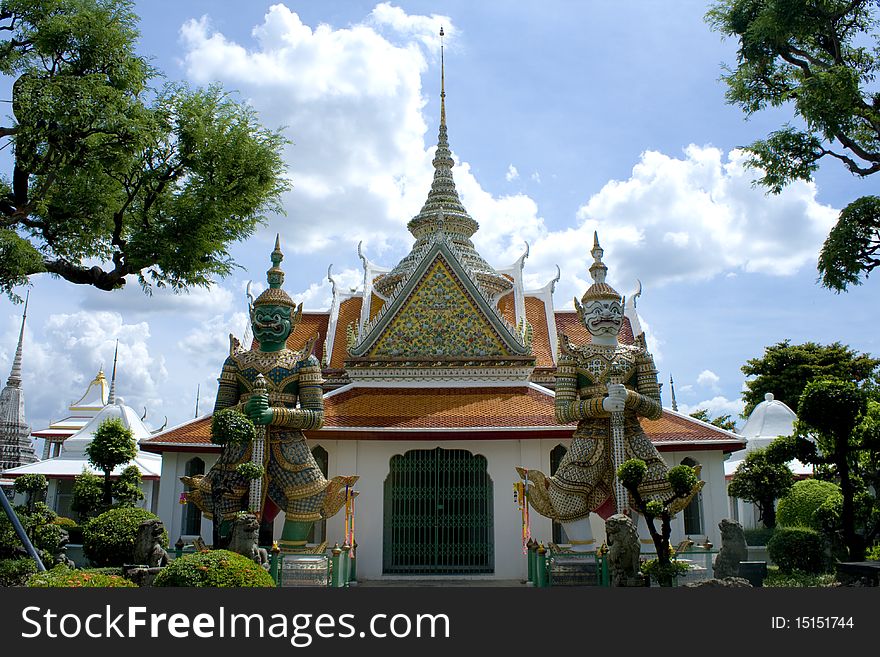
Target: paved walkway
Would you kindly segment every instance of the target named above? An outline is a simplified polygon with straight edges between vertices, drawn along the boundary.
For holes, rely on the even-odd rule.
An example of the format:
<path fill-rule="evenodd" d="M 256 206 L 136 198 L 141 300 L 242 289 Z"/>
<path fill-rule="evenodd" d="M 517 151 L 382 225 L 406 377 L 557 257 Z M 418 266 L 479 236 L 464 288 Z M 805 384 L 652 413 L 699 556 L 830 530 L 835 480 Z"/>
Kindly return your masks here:
<path fill-rule="evenodd" d="M 482 579 L 414 579 L 386 579 L 360 580 L 356 586 L 363 587 L 522 587 L 526 585 L 518 580 Z"/>

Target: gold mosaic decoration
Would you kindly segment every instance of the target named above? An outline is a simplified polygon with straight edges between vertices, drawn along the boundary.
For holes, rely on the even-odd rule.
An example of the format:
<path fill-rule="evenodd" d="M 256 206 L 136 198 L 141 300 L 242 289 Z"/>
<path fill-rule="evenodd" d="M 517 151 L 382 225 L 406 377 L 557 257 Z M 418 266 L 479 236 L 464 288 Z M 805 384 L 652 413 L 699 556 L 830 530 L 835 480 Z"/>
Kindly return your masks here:
<path fill-rule="evenodd" d="M 493 357 L 510 355 L 487 318 L 483 315 L 444 261 L 438 258 L 427 271 L 409 298 L 385 330 L 369 353 L 370 357 L 381 356 L 399 358 Z"/>

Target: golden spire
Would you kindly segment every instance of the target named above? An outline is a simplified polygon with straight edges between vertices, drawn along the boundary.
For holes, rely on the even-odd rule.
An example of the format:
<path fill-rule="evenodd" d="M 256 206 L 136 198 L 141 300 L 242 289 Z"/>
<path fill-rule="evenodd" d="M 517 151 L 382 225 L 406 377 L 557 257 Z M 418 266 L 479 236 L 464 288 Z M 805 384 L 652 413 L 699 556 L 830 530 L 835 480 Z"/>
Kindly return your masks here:
<path fill-rule="evenodd" d="M 441 126 L 446 127 L 445 98 L 445 71 L 444 48 L 444 40 L 443 42 L 444 32 L 443 28 L 441 25 L 439 36 L 440 34 L 441 48 L 441 95 L 440 93 L 441 101 Z"/>

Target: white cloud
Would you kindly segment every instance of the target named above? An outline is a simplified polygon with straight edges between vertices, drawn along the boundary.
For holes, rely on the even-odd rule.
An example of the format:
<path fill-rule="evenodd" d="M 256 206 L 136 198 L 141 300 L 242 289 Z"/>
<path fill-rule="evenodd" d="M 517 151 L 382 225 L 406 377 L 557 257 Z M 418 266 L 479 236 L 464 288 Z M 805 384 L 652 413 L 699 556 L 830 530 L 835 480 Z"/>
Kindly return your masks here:
<path fill-rule="evenodd" d="M 291 297 L 298 303 L 302 303 L 305 310 L 328 310 L 332 301 L 332 286 L 326 278 L 321 281 L 310 285 L 306 290 L 299 292 L 291 292 Z M 339 294 L 348 292 L 353 288 L 362 288 L 363 276 L 363 270 L 350 268 L 339 272 L 333 272 L 332 276 Z"/>
<path fill-rule="evenodd" d="M 541 177 L 539 172 L 535 171 L 531 174 L 530 179 L 534 182 L 540 184 L 541 182 Z"/>
<path fill-rule="evenodd" d="M 256 44 L 239 45 L 213 29 L 206 18 L 187 22 L 181 29 L 187 73 L 196 83 L 222 82 L 226 88 L 237 89 L 257 110 L 266 126 L 283 126 L 293 144 L 285 153 L 294 187 L 283 200 L 289 216 L 273 219 L 266 232 L 279 230 L 294 253 L 339 248 L 340 241 L 353 246 L 361 239 L 377 253 L 390 247 L 407 248 L 411 239 L 404 226 L 424 200 L 431 178 L 431 150 L 424 147 L 427 128 L 423 115 L 422 74 L 427 68 L 426 55 L 434 55 L 440 23 L 451 36 L 456 30 L 449 17 L 409 15 L 387 3 L 377 5 L 363 23 L 339 30 L 323 23 L 312 29 L 294 12 L 280 3 L 269 7 L 262 23 L 252 30 Z M 355 207 L 359 217 L 351 216 Z"/>
<path fill-rule="evenodd" d="M 519 174 L 517 168 L 512 164 L 510 164 L 507 171 L 505 175 L 505 179 L 510 182 L 518 178 Z"/>
<path fill-rule="evenodd" d="M 560 300 L 581 294 L 589 284 L 587 271 L 594 230 L 598 230 L 609 271 L 609 282 L 621 291 L 633 285 L 638 277 L 648 289 L 656 285 L 749 273 L 789 275 L 815 262 L 820 246 L 837 217 L 837 210 L 817 202 L 815 184 L 798 182 L 786 187 L 780 195 L 768 195 L 751 184 L 756 172 L 746 168 L 744 155 L 735 149 L 725 156 L 718 148 L 689 145 L 680 159 L 652 151 L 644 152 L 627 180 L 611 180 L 578 210 L 579 226 L 550 232 L 533 226 L 531 232 L 541 235 L 532 245 L 531 268 L 550 273 L 556 263 L 566 264 L 558 289 Z M 520 232 L 529 233 L 528 227 L 519 227 Z"/>
<path fill-rule="evenodd" d="M 720 377 L 710 370 L 706 369 L 699 374 L 697 378 L 697 383 L 702 386 L 707 387 L 716 388 L 720 380 Z"/>
<path fill-rule="evenodd" d="M 29 325 L 26 331 L 23 358 L 23 383 L 28 421 L 35 429 L 39 429 L 50 420 L 60 419 L 66 415 L 68 405 L 82 395 L 100 367 L 110 379 L 117 337 L 119 344 L 116 392 L 132 407 L 138 409 L 146 407 L 157 413 L 164 406 L 163 384 L 169 379 L 164 355 L 154 356 L 149 322 L 125 323 L 119 313 L 102 311 L 92 312 L 80 311 L 72 314 L 53 314 L 43 323 L 38 337 Z M 11 360 L 18 334 L 18 327 L 9 323 L 3 343 L 8 346 L 13 331 Z"/>
<path fill-rule="evenodd" d="M 135 276 L 128 276 L 124 288 L 110 292 L 98 290 L 89 286 L 81 286 L 84 297 L 81 305 L 84 309 L 103 311 L 117 311 L 142 315 L 171 312 L 176 315 L 185 314 L 195 317 L 202 317 L 208 312 L 228 311 L 232 306 L 235 297 L 230 290 L 219 284 L 213 284 L 208 287 L 195 287 L 183 292 L 175 292 L 167 288 L 152 288 L 152 294 L 146 294 L 141 288 Z"/>
<path fill-rule="evenodd" d="M 716 396 L 693 404 L 678 403 L 679 412 L 685 414 L 689 414 L 699 409 L 703 409 L 707 410 L 709 417 L 714 418 L 725 415 L 730 415 L 732 419 L 739 423 L 741 422 L 740 415 L 744 409 L 744 405 L 741 399 L 730 400 L 720 394 Z"/>

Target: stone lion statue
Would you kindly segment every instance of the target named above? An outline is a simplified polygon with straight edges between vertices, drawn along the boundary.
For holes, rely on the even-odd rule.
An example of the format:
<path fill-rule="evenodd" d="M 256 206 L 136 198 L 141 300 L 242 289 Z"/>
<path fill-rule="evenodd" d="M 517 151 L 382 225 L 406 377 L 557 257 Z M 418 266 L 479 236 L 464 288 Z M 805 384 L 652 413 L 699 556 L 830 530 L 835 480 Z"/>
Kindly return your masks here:
<path fill-rule="evenodd" d="M 69 543 L 69 532 L 65 529 L 61 528 L 58 548 L 57 552 L 53 554 L 52 563 L 54 565 L 63 565 L 71 569 L 75 569 L 77 565 L 67 556 L 67 547 Z"/>
<path fill-rule="evenodd" d="M 269 560 L 267 550 L 258 546 L 260 524 L 255 515 L 251 513 L 243 513 L 236 516 L 233 522 L 228 549 L 251 559 L 265 569 L 269 570 Z"/>
<path fill-rule="evenodd" d="M 145 565 L 149 568 L 161 567 L 167 565 L 169 560 L 167 551 L 161 546 L 164 530 L 164 525 L 160 519 L 148 519 L 140 523 L 134 547 L 134 564 Z"/>
<path fill-rule="evenodd" d="M 640 585 L 643 581 L 644 577 L 640 571 L 640 544 L 635 524 L 631 518 L 623 514 L 616 514 L 609 517 L 606 521 L 606 542 L 609 547 L 608 558 L 611 586 L 620 587 Z"/>
<path fill-rule="evenodd" d="M 721 548 L 714 561 L 713 570 L 714 577 L 718 579 L 739 576 L 739 562 L 748 560 L 748 551 L 742 526 L 739 522 L 723 518 L 719 524 L 721 535 Z"/>

